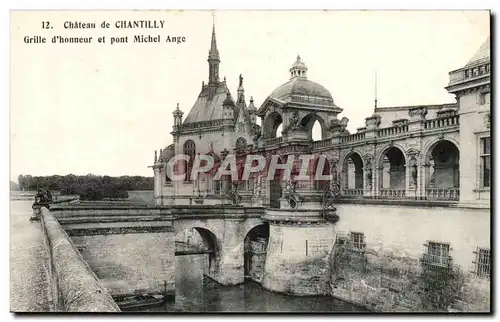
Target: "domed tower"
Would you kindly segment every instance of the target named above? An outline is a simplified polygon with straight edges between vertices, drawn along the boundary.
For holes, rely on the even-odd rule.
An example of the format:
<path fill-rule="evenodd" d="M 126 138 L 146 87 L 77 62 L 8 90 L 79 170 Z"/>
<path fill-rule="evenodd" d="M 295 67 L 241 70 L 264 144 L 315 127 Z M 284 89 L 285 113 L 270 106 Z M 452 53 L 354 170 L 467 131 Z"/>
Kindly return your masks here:
<path fill-rule="evenodd" d="M 298 55 L 296 60 L 289 70 L 290 74 L 289 81 L 278 87 L 271 93 L 258 110 L 257 114 L 262 120 L 262 136 L 264 140 L 272 139 L 283 135 L 283 140 L 271 140 L 267 142 L 275 143 L 278 141 L 303 141 L 309 143 L 312 139 L 312 127 L 317 120 L 321 126 L 322 132 L 322 139 L 330 138 L 332 134 L 329 130 L 330 124 L 337 120 L 337 115 L 342 112 L 342 109 L 335 105 L 333 98 L 329 91 L 321 85 L 308 79 L 308 68 Z M 277 128 L 282 125 L 282 133 L 277 133 Z"/>
<path fill-rule="evenodd" d="M 315 269 L 327 271 L 330 258 L 328 250 L 332 249 L 335 239 L 335 222 L 339 219 L 331 202 L 331 191 L 324 188 L 330 186 L 332 176 L 329 166 L 329 160 L 323 155 L 310 156 L 312 149 L 312 127 L 317 120 L 321 126 L 323 139 L 330 139 L 333 134 L 329 125 L 337 122 L 337 115 L 343 110 L 335 105 L 332 95 L 325 87 L 308 79 L 308 68 L 298 55 L 296 60 L 289 70 L 290 78 L 287 82 L 275 89 L 267 98 L 256 113 L 262 120 L 262 129 L 258 151 L 264 151 L 269 162 L 265 191 L 267 205 L 264 219 L 269 221 L 269 234 L 280 247 L 276 248 L 269 247 L 266 256 L 262 285 L 267 289 L 279 292 L 289 292 L 302 295 L 323 294 L 326 281 L 314 279 L 318 274 Z M 311 254 L 312 245 L 319 246 L 326 251 Z M 277 177 L 274 169 L 282 169 Z M 282 133 L 277 133 L 280 125 L 283 127 Z M 309 264 L 312 260 L 316 263 L 314 268 Z M 296 251 L 300 246 L 301 252 Z"/>

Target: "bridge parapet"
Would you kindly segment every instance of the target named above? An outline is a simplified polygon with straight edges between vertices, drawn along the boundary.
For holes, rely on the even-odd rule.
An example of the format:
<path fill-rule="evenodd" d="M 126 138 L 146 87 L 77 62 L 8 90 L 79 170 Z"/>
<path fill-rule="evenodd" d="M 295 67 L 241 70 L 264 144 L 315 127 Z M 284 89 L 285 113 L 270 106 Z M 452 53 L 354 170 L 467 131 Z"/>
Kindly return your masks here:
<path fill-rule="evenodd" d="M 53 284 L 52 286 L 54 291 L 56 308 L 58 311 L 75 312 L 119 312 L 120 310 L 106 289 L 101 285 L 99 280 L 87 263 L 80 254 L 68 236 L 48 209 L 44 207 L 41 210 L 41 221 L 46 240 L 46 244 L 50 255 L 49 269 Z"/>

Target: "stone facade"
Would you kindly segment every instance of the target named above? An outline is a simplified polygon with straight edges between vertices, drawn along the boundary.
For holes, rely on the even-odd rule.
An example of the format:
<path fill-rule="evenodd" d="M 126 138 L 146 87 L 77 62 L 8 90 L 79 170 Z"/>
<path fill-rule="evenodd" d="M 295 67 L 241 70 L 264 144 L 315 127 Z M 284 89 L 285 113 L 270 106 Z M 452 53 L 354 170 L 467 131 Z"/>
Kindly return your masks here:
<path fill-rule="evenodd" d="M 445 89 L 457 99 L 455 103 L 445 104 L 387 107 L 375 107 L 374 112 L 354 134 L 347 131 L 348 117 L 338 117 L 343 112 L 325 87 L 308 79 L 306 65 L 299 56 L 290 69 L 290 79 L 272 92 L 257 110 L 252 102 L 246 107 L 242 77 L 235 101 L 224 82 L 218 80 L 219 56 L 213 31 L 209 62 L 209 83 L 203 86 L 197 101 L 184 121 L 179 107 L 174 112 L 173 144 L 162 150 L 154 160 L 155 199 L 158 204 L 178 205 L 213 204 L 224 210 L 229 201 L 225 194 L 232 186 L 213 181 L 212 175 L 200 176 L 197 180 L 171 183 L 166 180 L 166 166 L 175 154 L 208 154 L 220 161 L 231 152 L 242 161 L 248 154 L 258 154 L 269 160 L 278 154 L 280 163 L 286 163 L 287 157 L 314 154 L 315 162 L 324 156 L 333 179 L 327 182 L 285 180 L 278 174 L 270 181 L 262 179 L 268 169 L 248 182 L 238 184 L 242 209 L 258 204 L 265 209 L 261 217 L 270 226 L 263 272 L 259 271 L 263 260 L 248 251 L 249 278 L 262 281 L 264 287 L 274 291 L 301 295 L 328 294 L 386 311 L 404 311 L 408 306 L 420 310 L 487 310 L 481 301 L 489 297 L 487 283 L 491 261 L 489 240 L 491 168 L 490 119 L 490 65 L 489 38 L 467 65 L 450 73 L 450 82 Z M 176 227 L 205 229 L 213 235 L 217 259 L 207 275 L 224 284 L 242 283 L 243 279 L 246 230 L 227 218 L 222 232 L 215 227 L 217 220 L 176 222 Z M 321 127 L 322 140 L 312 140 L 312 127 L 317 122 Z M 446 276 L 437 279 L 431 266 L 446 267 Z M 325 204 L 325 193 L 336 195 L 336 208 Z M 437 280 L 446 281 L 446 285 L 428 286 Z M 448 295 L 426 291 L 443 288 Z M 179 168 L 189 173 L 191 165 L 187 163 Z M 479 259 L 484 263 L 482 268 L 473 267 Z M 255 125 L 255 117 L 261 117 L 261 127 Z"/>
<path fill-rule="evenodd" d="M 157 233 L 117 234 L 106 235 L 76 236 L 71 237 L 73 242 L 80 250 L 84 258 L 109 292 L 114 296 L 119 295 L 124 295 L 149 293 L 164 294 L 165 288 L 164 283 L 167 282 L 167 291 L 171 296 L 175 291 L 175 245 L 173 232 L 167 233 Z"/>

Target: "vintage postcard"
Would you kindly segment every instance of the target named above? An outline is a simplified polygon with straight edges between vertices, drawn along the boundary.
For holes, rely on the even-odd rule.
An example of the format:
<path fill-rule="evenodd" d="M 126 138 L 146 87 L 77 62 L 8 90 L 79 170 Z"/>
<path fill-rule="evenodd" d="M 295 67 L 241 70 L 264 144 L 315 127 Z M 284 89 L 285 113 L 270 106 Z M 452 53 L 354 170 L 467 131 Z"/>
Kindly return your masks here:
<path fill-rule="evenodd" d="M 187 312 L 408 313 L 491 312 L 491 98 L 490 11 L 412 11 L 90 10 L 82 11 L 12 10 L 10 20 L 10 312 Z"/>

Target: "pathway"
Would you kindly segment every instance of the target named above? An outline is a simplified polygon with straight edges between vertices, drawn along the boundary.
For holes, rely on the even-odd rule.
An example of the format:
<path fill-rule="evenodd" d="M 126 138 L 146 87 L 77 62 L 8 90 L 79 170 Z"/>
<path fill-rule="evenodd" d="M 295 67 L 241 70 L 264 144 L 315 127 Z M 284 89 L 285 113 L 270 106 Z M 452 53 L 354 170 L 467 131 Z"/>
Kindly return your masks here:
<path fill-rule="evenodd" d="M 10 308 L 11 312 L 44 312 L 53 311 L 53 307 L 48 269 L 49 258 L 44 245 L 43 235 L 39 221 L 31 223 L 29 220 L 32 214 L 32 207 L 33 200 L 11 201 L 10 222 Z"/>

